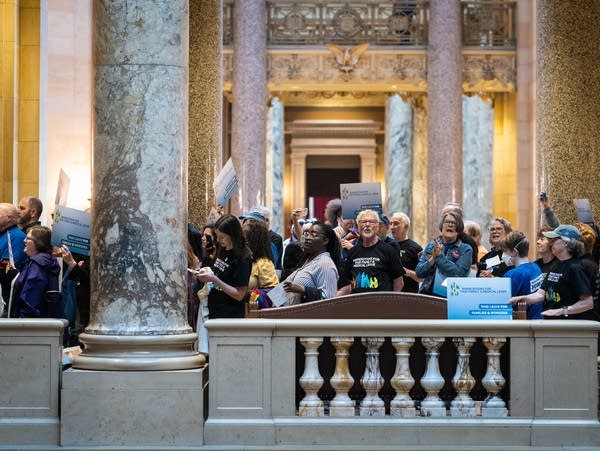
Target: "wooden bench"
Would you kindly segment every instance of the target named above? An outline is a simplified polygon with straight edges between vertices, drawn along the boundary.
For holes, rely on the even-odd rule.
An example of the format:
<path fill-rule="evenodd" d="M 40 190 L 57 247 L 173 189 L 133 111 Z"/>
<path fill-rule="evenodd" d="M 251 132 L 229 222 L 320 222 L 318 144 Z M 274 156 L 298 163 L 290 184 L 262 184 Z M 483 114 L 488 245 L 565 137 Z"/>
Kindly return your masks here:
<path fill-rule="evenodd" d="M 317 301 L 285 307 L 265 309 L 257 309 L 253 306 L 249 305 L 248 318 L 262 318 L 281 319 L 285 318 L 306 319 L 447 319 L 447 299 L 428 295 L 402 292 L 372 292 L 368 293 L 353 294 Z M 512 315 L 516 319 L 526 319 L 526 307 L 525 303 L 519 303 L 519 312 Z"/>

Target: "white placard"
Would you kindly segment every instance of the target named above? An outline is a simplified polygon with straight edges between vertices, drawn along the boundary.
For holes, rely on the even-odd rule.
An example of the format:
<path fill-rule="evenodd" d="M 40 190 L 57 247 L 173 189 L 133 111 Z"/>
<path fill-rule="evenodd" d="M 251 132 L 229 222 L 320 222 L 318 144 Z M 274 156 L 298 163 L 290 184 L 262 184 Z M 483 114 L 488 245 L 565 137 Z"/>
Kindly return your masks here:
<path fill-rule="evenodd" d="M 215 179 L 213 186 L 215 193 L 215 197 L 217 204 L 224 206 L 238 189 L 238 181 L 231 157 L 223 167 Z"/>

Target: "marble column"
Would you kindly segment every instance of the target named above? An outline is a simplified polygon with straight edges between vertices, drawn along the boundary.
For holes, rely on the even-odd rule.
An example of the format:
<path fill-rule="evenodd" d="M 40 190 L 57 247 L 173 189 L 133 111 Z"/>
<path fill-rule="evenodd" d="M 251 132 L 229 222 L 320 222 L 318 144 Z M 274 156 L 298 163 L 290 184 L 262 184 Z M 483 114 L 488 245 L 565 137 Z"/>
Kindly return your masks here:
<path fill-rule="evenodd" d="M 91 260 L 91 322 L 79 339 L 85 344 L 85 350 L 73 363 L 74 368 L 101 370 L 166 370 L 196 368 L 204 364 L 204 357 L 192 350 L 196 336 L 188 325 L 186 316 L 187 296 L 186 271 L 188 111 L 188 0 L 178 0 L 150 2 L 125 0 L 94 1 L 95 117 Z"/>
<path fill-rule="evenodd" d="M 284 140 L 284 107 L 281 101 L 278 97 L 271 98 L 271 105 L 268 111 L 268 116 L 266 160 L 266 205 L 272 209 L 272 213 L 270 223 L 271 229 L 284 236 L 283 201 L 283 179 L 285 143 Z"/>
<path fill-rule="evenodd" d="M 566 2 L 558 0 L 538 0 L 536 7 L 536 58 L 537 62 L 536 71 L 537 86 L 536 91 L 536 141 L 539 191 L 547 191 L 552 199 L 554 210 L 561 222 L 570 223 L 576 220 L 572 198 L 588 198 L 598 224 L 600 208 L 600 179 L 598 175 L 598 167 L 600 143 L 600 128 L 597 121 L 600 116 L 600 67 L 597 63 L 600 59 L 600 29 L 598 22 L 600 7 L 597 2 L 578 0 Z"/>
<path fill-rule="evenodd" d="M 387 182 L 386 189 L 387 196 L 385 209 L 390 215 L 394 212 L 402 211 L 412 218 L 413 157 L 412 121 L 412 104 L 410 100 L 404 101 L 400 95 L 394 94 L 387 99 L 386 107 L 385 164 L 385 178 Z"/>
<path fill-rule="evenodd" d="M 493 214 L 492 210 L 493 204 L 493 178 L 492 174 L 493 158 L 494 114 L 491 99 L 484 99 L 476 94 L 472 96 L 463 96 L 463 171 L 465 182 L 462 202 L 465 218 L 479 223 L 484 232 Z M 485 236 L 483 242 L 487 242 L 487 233 L 483 232 Z"/>
<path fill-rule="evenodd" d="M 223 106 L 223 48 L 222 44 L 223 24 L 223 11 L 222 0 L 190 1 L 190 13 L 189 88 L 189 126 L 188 209 L 189 221 L 200 226 L 204 224 L 210 208 L 215 204 L 213 184 L 216 168 L 220 166 L 220 157 L 222 152 Z"/>
<path fill-rule="evenodd" d="M 428 158 L 427 135 L 427 104 L 426 97 L 423 96 L 416 99 L 413 111 L 413 183 L 411 229 L 408 231 L 413 240 L 424 246 L 431 238 L 427 230 L 427 207 L 428 191 L 427 162 Z"/>
<path fill-rule="evenodd" d="M 444 204 L 449 201 L 461 202 L 463 185 L 462 176 L 462 81 L 461 58 L 462 43 L 461 30 L 461 2 L 454 0 L 430 0 L 430 13 L 427 62 L 428 106 L 428 229 L 430 237 L 437 232 L 440 212 Z"/>
<path fill-rule="evenodd" d="M 267 23 L 266 2 L 262 0 L 235 0 L 234 27 L 233 78 L 232 132 L 231 155 L 239 182 L 239 189 L 232 207 L 234 214 L 248 210 L 254 206 L 265 204 L 265 168 L 267 101 L 267 74 L 266 29 Z"/>

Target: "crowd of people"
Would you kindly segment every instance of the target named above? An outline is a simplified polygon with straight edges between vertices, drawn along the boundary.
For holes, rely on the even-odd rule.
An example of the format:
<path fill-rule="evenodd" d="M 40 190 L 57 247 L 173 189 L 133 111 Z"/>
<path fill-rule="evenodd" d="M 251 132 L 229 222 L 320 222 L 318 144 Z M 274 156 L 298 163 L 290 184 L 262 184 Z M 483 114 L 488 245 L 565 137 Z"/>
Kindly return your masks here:
<path fill-rule="evenodd" d="M 198 320 L 212 318 L 244 318 L 249 302 L 257 308 L 270 308 L 326 299 L 347 294 L 377 291 L 402 291 L 446 297 L 445 281 L 446 277 L 505 277 L 510 279 L 512 294 L 510 304 L 527 303 L 527 319 L 583 319 L 600 320 L 598 303 L 600 242 L 597 229 L 592 223 L 559 224 L 546 199 L 541 202 L 546 222 L 536 237 L 537 260 L 529 262 L 530 242 L 524 233 L 512 229 L 510 222 L 500 217 L 493 218 L 488 226 L 489 249 L 483 244 L 480 224 L 464 219 L 460 205 L 449 201 L 441 211 L 437 236 L 423 246 L 410 239 L 410 218 L 404 212 L 394 212 L 388 216 L 369 209 L 359 212 L 355 218 L 342 218 L 341 200 L 335 199 L 328 204 L 323 222 L 306 218 L 307 208 L 293 208 L 290 220 L 290 237 L 285 240 L 270 228 L 270 210 L 264 207 L 257 207 L 239 217 L 223 213 L 215 223 L 198 228 L 190 224 L 188 231 L 188 322 L 195 331 L 199 328 Z M 68 318 L 75 337 L 89 323 L 89 283 L 88 260 L 83 256 L 73 256 L 66 246 L 52 248 L 50 229 L 41 225 L 40 218 L 43 207 L 39 199 L 29 196 L 22 199 L 17 206 L 0 202 L 0 310 L 3 316 L 23 318 L 60 317 Z M 62 280 L 60 267 L 56 257 L 62 257 Z"/>
<path fill-rule="evenodd" d="M 0 203 L 0 313 L 1 317 L 22 318 L 64 318 L 69 320 L 69 326 L 65 335 L 65 344 L 76 344 L 79 331 L 83 330 L 89 321 L 89 274 L 86 256 L 78 255 L 74 256 L 66 246 L 54 247 L 51 243 L 51 229 L 41 225 L 40 217 L 43 211 L 43 205 L 40 199 L 33 196 L 27 196 L 20 200 L 18 206 L 8 203 Z M 58 257 L 63 258 L 59 263 Z"/>
<path fill-rule="evenodd" d="M 208 299 L 208 318 L 245 317 L 247 301 L 256 302 L 258 308 L 269 308 L 326 299 L 347 294 L 377 291 L 404 291 L 446 297 L 445 278 L 450 277 L 504 277 L 510 279 L 512 296 L 509 301 L 516 308 L 520 302 L 527 303 L 527 319 L 585 319 L 600 320 L 598 304 L 598 289 L 600 278 L 598 270 L 599 244 L 597 229 L 587 224 L 560 224 L 545 199 L 542 205 L 548 224 L 540 229 L 536 243 L 537 260 L 529 261 L 530 241 L 524 233 L 513 229 L 509 221 L 495 216 L 488 225 L 489 249 L 482 243 L 481 225 L 464 219 L 460 204 L 448 202 L 440 213 L 439 234 L 423 246 L 409 238 L 410 219 L 404 212 L 394 212 L 389 217 L 370 209 L 359 212 L 355 218 L 342 218 L 340 200 L 336 199 L 328 204 L 324 222 L 306 218 L 306 208 L 292 209 L 290 235 L 277 257 L 271 252 L 282 239 L 273 239 L 274 232 L 269 229 L 268 210 L 261 206 L 237 218 L 231 215 L 223 215 L 214 226 L 218 245 L 213 263 L 192 274 L 196 281 L 194 291 L 204 284 L 210 284 Z"/>

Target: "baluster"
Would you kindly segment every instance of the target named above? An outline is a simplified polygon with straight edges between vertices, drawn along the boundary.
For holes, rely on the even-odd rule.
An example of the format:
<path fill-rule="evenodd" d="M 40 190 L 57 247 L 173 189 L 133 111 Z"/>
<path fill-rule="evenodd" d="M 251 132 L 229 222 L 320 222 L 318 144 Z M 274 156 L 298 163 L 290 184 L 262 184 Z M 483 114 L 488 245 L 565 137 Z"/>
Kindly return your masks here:
<path fill-rule="evenodd" d="M 299 384 L 305 390 L 305 395 L 299 404 L 299 416 L 324 416 L 324 409 L 322 400 L 318 396 L 318 391 L 322 386 L 324 381 L 319 371 L 318 364 L 318 347 L 323 343 L 323 338 L 304 337 L 299 340 L 305 349 L 305 368 L 303 373 L 299 380 Z"/>
<path fill-rule="evenodd" d="M 336 393 L 335 397 L 330 401 L 330 416 L 355 416 L 355 402 L 349 397 L 348 393 L 353 385 L 354 380 L 350 374 L 348 356 L 349 358 L 349 349 L 354 340 L 352 337 L 332 337 L 331 342 L 335 349 L 336 365 L 334 374 L 330 380 L 331 386 L 335 389 Z"/>
<path fill-rule="evenodd" d="M 360 407 L 360 416 L 381 416 L 385 415 L 385 408 L 384 401 L 379 397 L 378 392 L 382 387 L 384 382 L 380 372 L 379 363 L 379 348 L 384 342 L 384 338 L 374 337 L 362 338 L 362 344 L 367 347 L 366 354 L 366 363 L 365 370 L 361 382 L 366 391 L 366 396 L 362 401 Z"/>
<path fill-rule="evenodd" d="M 475 341 L 474 337 L 455 337 L 453 342 L 457 349 L 458 353 L 458 359 L 456 372 L 452 380 L 454 388 L 458 392 L 455 398 L 451 403 L 451 416 L 476 416 L 477 414 L 474 402 L 470 395 L 470 391 L 474 388 L 475 380 L 470 371 L 469 363 L 470 359 L 470 349 Z"/>
<path fill-rule="evenodd" d="M 424 337 L 421 342 L 426 349 L 426 356 L 427 360 L 426 367 L 426 371 L 421 380 L 421 385 L 427 393 L 426 398 L 421 403 L 421 412 L 422 416 L 446 416 L 446 409 L 443 401 L 439 398 L 438 393 L 443 387 L 445 382 L 439 370 L 439 349 L 446 339 L 438 337 Z"/>
<path fill-rule="evenodd" d="M 487 349 L 487 354 L 488 360 L 486 374 L 482 380 L 482 384 L 489 394 L 483 404 L 482 411 L 482 416 L 497 417 L 501 417 L 508 416 L 508 411 L 504 402 L 498 395 L 504 386 L 505 381 L 500 368 L 500 350 L 506 341 L 506 338 L 490 337 L 492 338 L 483 338 L 483 343 Z"/>
<path fill-rule="evenodd" d="M 396 364 L 395 373 L 390 382 L 397 394 L 390 403 L 390 412 L 392 416 L 408 417 L 412 417 L 416 416 L 415 402 L 410 398 L 409 393 L 415 382 L 411 374 L 409 364 L 409 351 L 415 342 L 414 338 L 403 337 L 392 338 L 392 344 L 396 351 Z"/>

